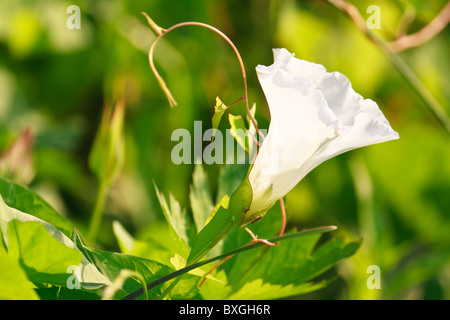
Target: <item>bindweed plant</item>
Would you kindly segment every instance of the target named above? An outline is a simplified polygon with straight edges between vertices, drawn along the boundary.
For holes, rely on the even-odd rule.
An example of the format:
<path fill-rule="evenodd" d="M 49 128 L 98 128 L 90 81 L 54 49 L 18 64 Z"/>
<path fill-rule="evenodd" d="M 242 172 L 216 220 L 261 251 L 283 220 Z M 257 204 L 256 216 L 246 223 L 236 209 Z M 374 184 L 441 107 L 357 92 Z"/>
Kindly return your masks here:
<path fill-rule="evenodd" d="M 121 253 L 96 248 L 96 236 L 100 227 L 108 189 L 121 170 L 123 159 L 125 101 L 121 100 L 111 110 L 105 107 L 102 121 L 88 161 L 99 182 L 98 198 L 93 212 L 91 225 L 86 237 L 35 193 L 25 187 L 8 180 L 0 179 L 1 270 L 0 275 L 1 297 L 12 299 L 279 299 L 308 293 L 325 287 L 336 278 L 324 273 L 357 250 L 362 240 L 347 242 L 340 238 L 329 238 L 319 243 L 322 234 L 336 230 L 337 226 L 322 226 L 305 230 L 288 229 L 283 197 L 300 182 L 303 177 L 324 161 L 349 150 L 399 138 L 375 102 L 362 97 L 352 89 L 350 81 L 338 72 L 328 73 L 323 66 L 298 59 L 285 49 L 274 49 L 274 63 L 270 66 L 256 66 L 257 75 L 269 105 L 271 120 L 267 135 L 259 128 L 255 115 L 255 105 L 250 108 L 244 64 L 237 48 L 227 36 L 214 27 L 198 22 L 184 22 L 165 29 L 157 25 L 148 15 L 144 14 L 156 38 L 149 50 L 150 66 L 171 106 L 177 106 L 176 100 L 155 67 L 153 55 L 156 45 L 165 34 L 182 27 L 193 26 L 206 28 L 220 35 L 234 50 L 242 71 L 244 94 L 236 102 L 226 105 L 217 97 L 212 120 L 211 145 L 216 152 L 224 142 L 218 138 L 219 122 L 235 103 L 245 102 L 246 116 L 229 114 L 230 132 L 250 161 L 221 164 L 221 173 L 217 182 L 219 193 L 215 201 L 209 186 L 206 170 L 198 162 L 195 166 L 189 195 L 191 210 L 185 210 L 170 192 L 167 197 L 154 183 L 155 191 L 167 224 L 167 233 L 163 240 L 134 238 L 117 220 L 112 225 Z"/>

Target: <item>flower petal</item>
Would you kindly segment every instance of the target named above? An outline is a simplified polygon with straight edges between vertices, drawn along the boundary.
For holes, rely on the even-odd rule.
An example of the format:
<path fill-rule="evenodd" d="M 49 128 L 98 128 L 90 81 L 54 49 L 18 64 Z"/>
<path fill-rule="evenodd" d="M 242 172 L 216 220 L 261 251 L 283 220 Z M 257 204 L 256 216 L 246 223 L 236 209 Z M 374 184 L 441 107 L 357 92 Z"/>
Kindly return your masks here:
<path fill-rule="evenodd" d="M 285 70 L 287 66 L 291 66 L 292 55 L 287 56 L 279 53 L 274 55 L 282 58 L 269 67 L 257 66 L 257 73 L 268 103 L 271 115 L 271 121 L 268 134 L 258 154 L 249 178 L 252 186 L 255 199 L 261 199 L 261 203 L 253 202 L 251 210 L 263 210 L 275 201 L 283 196 L 297 184 L 299 180 L 290 171 L 300 169 L 302 164 L 314 154 L 320 146 L 336 136 L 341 127 L 340 121 L 332 111 L 321 93 L 315 89 L 315 84 L 310 82 L 305 78 L 296 76 Z M 273 185 L 271 197 L 267 197 L 267 189 Z"/>
<path fill-rule="evenodd" d="M 249 213 L 262 212 L 286 194 L 310 171 L 325 160 L 349 150 L 398 138 L 398 134 L 393 130 L 375 102 L 364 98 L 352 89 L 350 81 L 343 75 L 337 72 L 327 73 L 323 66 L 294 58 L 294 54 L 289 53 L 286 49 L 274 49 L 274 63 L 270 66 L 257 66 L 256 71 L 269 106 L 271 117 L 269 132 L 262 145 L 249 176 L 249 180 L 253 190 L 253 200 Z"/>
<path fill-rule="evenodd" d="M 324 145 L 307 161 L 304 164 L 305 171 L 309 172 L 321 163 L 331 158 L 348 151 L 358 148 L 388 141 L 398 139 L 400 135 L 391 128 L 389 123 L 380 110 L 375 102 L 369 99 L 363 101 L 361 110 L 353 119 L 353 124 L 345 127 L 339 136 Z"/>

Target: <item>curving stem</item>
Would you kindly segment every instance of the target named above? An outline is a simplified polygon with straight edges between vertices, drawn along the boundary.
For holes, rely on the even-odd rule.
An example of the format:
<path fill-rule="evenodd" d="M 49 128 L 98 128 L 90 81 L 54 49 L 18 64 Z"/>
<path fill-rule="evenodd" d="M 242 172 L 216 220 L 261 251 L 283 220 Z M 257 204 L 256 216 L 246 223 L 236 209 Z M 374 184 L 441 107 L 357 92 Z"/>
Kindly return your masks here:
<path fill-rule="evenodd" d="M 197 26 L 206 28 L 214 32 L 223 38 L 231 47 L 235 53 L 240 65 L 243 80 L 245 105 L 247 114 L 261 139 L 264 139 L 264 135 L 259 130 L 256 120 L 251 113 L 249 107 L 247 78 L 244 64 L 241 56 L 237 48 L 231 40 L 220 30 L 210 25 L 199 22 L 184 22 L 176 24 L 167 29 L 165 29 L 158 27 L 154 27 L 157 25 L 144 13 L 143 13 L 150 25 L 157 35 L 157 37 L 153 43 L 149 51 L 149 60 L 150 66 L 158 81 L 162 89 L 165 93 L 172 107 L 177 105 L 176 101 L 162 78 L 159 74 L 154 64 L 153 53 L 156 45 L 163 36 L 176 29 L 187 26 Z"/>

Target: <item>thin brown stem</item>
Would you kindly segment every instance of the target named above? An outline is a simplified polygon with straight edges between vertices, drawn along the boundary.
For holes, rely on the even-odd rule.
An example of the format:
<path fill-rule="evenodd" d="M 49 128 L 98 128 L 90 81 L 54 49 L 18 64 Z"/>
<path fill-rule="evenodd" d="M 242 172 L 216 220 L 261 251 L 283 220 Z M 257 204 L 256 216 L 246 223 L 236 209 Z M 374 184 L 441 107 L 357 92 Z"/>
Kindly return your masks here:
<path fill-rule="evenodd" d="M 164 33 L 157 37 L 150 48 L 148 56 L 149 58 L 149 63 L 152 70 L 161 88 L 165 94 L 168 100 L 171 107 L 173 107 L 177 105 L 177 103 L 175 99 L 171 93 L 162 77 L 161 77 L 154 64 L 154 57 L 153 59 L 154 51 L 156 45 L 162 37 Z"/>
<path fill-rule="evenodd" d="M 257 144 L 258 148 L 261 146 L 261 145 L 257 139 L 252 132 L 249 131 L 251 130 L 247 130 L 247 132 L 251 137 L 256 144 Z"/>
<path fill-rule="evenodd" d="M 250 235 L 253 239 L 252 243 L 259 242 L 263 243 L 269 246 L 276 246 L 276 244 L 270 242 L 264 239 L 259 239 L 251 230 L 246 227 L 245 229 Z"/>
<path fill-rule="evenodd" d="M 267 245 L 272 247 L 277 245 L 278 241 L 277 243 L 273 243 L 267 240 L 262 239 L 258 239 L 250 229 L 246 228 L 244 229 L 249 233 L 253 240 L 243 246 L 244 247 L 259 242 Z M 207 275 L 211 274 L 212 272 L 224 263 L 233 257 L 234 257 L 234 254 L 226 257 L 219 262 L 210 269 L 203 277 L 203 278 L 198 286 L 199 290 L 201 288 L 206 280 Z M 282 234 L 278 235 L 282 237 Z"/>
<path fill-rule="evenodd" d="M 280 201 L 280 205 L 282 216 L 282 225 L 280 230 L 278 236 L 282 236 L 284 234 L 286 226 L 286 214 L 284 202 L 283 198 L 280 198 L 279 203 Z"/>
<path fill-rule="evenodd" d="M 432 39 L 446 27 L 450 21 L 450 2 L 448 2 L 444 8 L 440 12 L 431 22 L 424 27 L 418 31 L 412 34 L 405 34 L 397 38 L 395 41 L 388 43 L 389 48 L 394 52 L 398 52 L 414 47 L 421 45 L 426 42 Z"/>
<path fill-rule="evenodd" d="M 198 286 L 199 290 L 201 288 L 206 280 L 206 277 L 209 275 L 216 269 L 224 263 L 233 257 L 234 257 L 234 255 L 230 255 L 220 261 L 209 270 L 203 277 L 201 281 Z"/>
<path fill-rule="evenodd" d="M 227 106 L 227 109 L 232 106 L 245 99 L 247 98 L 244 96 L 240 98 Z"/>
<path fill-rule="evenodd" d="M 415 6 L 409 5 L 405 8 L 405 10 L 401 18 L 400 18 L 396 33 L 396 39 L 397 39 L 407 34 L 408 29 L 411 24 L 414 20 L 416 16 L 416 11 L 414 7 Z"/>

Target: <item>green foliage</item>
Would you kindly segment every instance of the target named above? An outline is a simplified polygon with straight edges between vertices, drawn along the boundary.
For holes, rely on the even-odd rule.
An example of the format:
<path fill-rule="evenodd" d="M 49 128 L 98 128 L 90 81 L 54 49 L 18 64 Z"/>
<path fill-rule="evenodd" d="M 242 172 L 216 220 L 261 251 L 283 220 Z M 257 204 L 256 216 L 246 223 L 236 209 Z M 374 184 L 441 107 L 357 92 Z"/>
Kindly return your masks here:
<path fill-rule="evenodd" d="M 172 194 L 169 194 L 169 205 L 162 193 L 160 193 L 155 182 L 155 188 L 158 199 L 159 200 L 165 217 L 169 226 L 172 235 L 176 240 L 176 241 L 182 249 L 184 251 L 188 250 L 190 242 L 191 234 L 190 230 L 192 226 L 192 223 L 189 216 L 187 215 L 185 210 L 182 210 L 180 205 L 177 201 Z"/>
<path fill-rule="evenodd" d="M 224 115 L 225 111 L 230 107 L 228 106 L 227 106 L 221 101 L 219 97 L 216 97 L 216 104 L 214 107 L 214 114 L 212 118 L 212 123 L 213 135 L 212 140 L 214 137 L 215 133 L 218 128 L 223 115 Z"/>
<path fill-rule="evenodd" d="M 222 238 L 235 229 L 235 233 L 225 239 L 236 244 L 241 237 L 239 223 L 225 226 L 234 219 L 239 219 L 238 212 L 242 212 L 250 203 L 248 186 L 244 183 L 233 193 L 226 207 L 221 206 L 196 237 L 193 248 L 189 251 L 186 242 L 186 224 L 194 225 L 172 196 L 170 208 L 155 186 L 170 227 L 168 231 L 175 244 L 169 250 L 150 241 L 135 240 L 119 223 L 115 223 L 114 230 L 123 253 L 101 250 L 87 246 L 72 228 L 74 242 L 53 225 L 37 217 L 8 206 L 2 200 L 0 209 L 3 246 L 0 253 L 5 256 L 4 265 L 10 267 L 7 274 L 14 273 L 20 293 L 15 289 L 6 292 L 8 298 L 77 299 L 124 298 L 151 283 L 158 281 L 158 285 L 150 287 L 146 295 L 138 298 L 156 299 L 162 296 L 173 299 L 215 299 L 222 298 L 237 299 L 249 297 L 274 299 L 316 290 L 325 286 L 328 281 L 322 281 L 316 284 L 308 282 L 347 256 L 353 254 L 357 247 L 351 244 L 343 245 L 341 241 L 330 241 L 323 245 L 312 256 L 310 251 L 318 238 L 318 234 L 285 241 L 291 245 L 255 250 L 256 263 L 248 256 L 238 252 L 248 251 L 254 247 L 244 247 L 231 255 L 245 260 L 236 260 L 226 274 L 221 271 L 207 274 L 205 270 L 194 268 L 182 273 L 174 273 L 198 261 Z M 37 199 L 35 208 L 32 203 L 24 207 L 36 212 L 36 208 L 42 207 L 39 215 L 62 225 L 70 224 L 64 218 L 56 219 L 54 210 L 32 192 L 13 183 L 3 181 L 10 186 L 9 198 L 14 198 L 24 193 Z M 297 258 L 290 266 L 292 270 L 308 271 L 300 278 L 286 278 L 281 282 L 276 277 L 279 268 L 286 268 L 286 255 L 293 251 L 298 252 Z M 198 265 L 198 267 L 228 255 L 224 253 Z M 207 282 L 204 294 L 199 284 L 205 276 Z M 256 266 L 249 277 L 241 277 L 247 273 L 249 266 Z M 147 252 L 161 261 L 144 258 Z M 264 271 L 260 263 L 271 265 L 269 270 Z M 69 271 L 71 267 L 81 269 L 80 273 Z M 0 278 L 3 284 L 7 284 L 10 278 Z M 202 175 L 198 169 L 193 176 L 198 178 Z M 236 274 L 241 274 L 238 281 L 234 278 Z M 186 249 L 190 254 L 185 261 Z M 204 176 L 200 181 L 196 179 L 196 189 Z M 215 287 L 215 296 L 211 290 L 211 286 Z M 289 240 L 295 234 L 284 237 Z M 160 280 L 169 277 L 166 281 Z"/>
<path fill-rule="evenodd" d="M 205 226 L 207 221 L 213 210 L 214 204 L 210 190 L 208 179 L 202 165 L 197 164 L 193 173 L 193 183 L 190 190 L 190 201 L 194 222 L 195 222 L 196 230 L 201 230 Z"/>
<path fill-rule="evenodd" d="M 12 258 L 18 261 L 25 271 L 30 281 L 37 283 L 50 283 L 56 285 L 65 286 L 67 278 L 67 270 L 69 266 L 80 264 L 82 257 L 81 253 L 67 247 L 52 237 L 47 231 L 44 226 L 36 222 L 23 223 L 16 220 L 11 220 L 7 226 L 7 236 L 5 240 L 8 244 L 8 255 Z"/>
<path fill-rule="evenodd" d="M 271 64 L 273 47 L 286 47 L 298 57 L 322 64 L 330 71 L 346 73 L 356 91 L 376 101 L 401 138 L 397 143 L 374 146 L 332 159 L 312 172 L 286 196 L 289 233 L 319 225 L 337 225 L 340 229 L 319 238 L 319 234 L 283 239 L 275 248 L 257 247 L 239 253 L 212 272 L 199 291 L 196 287 L 218 259 L 185 273 L 165 297 L 175 299 L 264 299 L 293 298 L 344 299 L 449 299 L 449 191 L 450 182 L 448 136 L 383 54 L 341 12 L 325 1 L 206 1 L 113 1 L 105 11 L 104 3 L 80 0 L 82 30 L 65 29 L 67 5 L 64 1 L 2 1 L 0 15 L 0 151 L 2 157 L 28 127 L 34 139 L 31 165 L 35 175 L 13 182 L 0 178 L 1 212 L 0 265 L 0 299 L 102 299 L 115 284 L 113 298 L 119 299 L 142 288 L 142 278 L 149 283 L 181 270 L 194 247 L 202 262 L 243 246 L 253 239 L 239 226 L 223 227 L 234 218 L 229 208 L 231 195 L 240 187 L 248 172 L 248 165 L 201 166 L 175 165 L 171 162 L 171 133 L 178 128 L 191 128 L 193 120 L 203 120 L 217 130 L 229 125 L 221 119 L 230 109 L 219 100 L 230 102 L 242 96 L 241 74 L 233 53 L 214 35 L 199 28 L 187 28 L 161 41 L 154 54 L 157 66 L 180 105 L 171 109 L 148 65 L 148 50 L 154 37 L 141 11 L 149 12 L 163 28 L 182 21 L 205 21 L 225 32 L 239 48 L 246 66 L 250 99 L 259 106 L 253 111 L 262 129 L 268 127 L 270 116 L 253 68 L 258 64 Z M 422 45 L 399 54 L 448 113 L 450 75 L 448 29 Z M 381 9 L 381 29 L 373 32 L 391 42 L 402 27 L 412 34 L 428 24 L 440 11 L 447 1 L 385 0 L 376 3 Z M 99 141 L 102 105 L 121 95 L 127 106 L 123 136 L 124 163 L 117 160 L 111 137 Z M 109 176 L 116 178 L 108 190 L 96 244 L 85 241 L 100 179 Z M 259 238 L 270 239 L 280 230 L 280 208 L 276 203 L 259 222 L 248 226 Z M 381 268 L 382 290 L 371 290 L 366 287 L 367 267 L 375 264 Z M 67 268 L 68 262 L 83 266 L 80 289 L 68 288 L 66 280 L 76 281 Z M 149 289 L 148 296 L 152 299 L 162 294 L 178 276 Z M 373 0 L 351 1 L 366 20 L 366 10 Z M 244 116 L 243 104 L 236 102 L 231 113 Z M 19 250 L 16 237 L 27 245 Z M 44 266 L 44 257 L 55 264 Z M 338 278 L 331 288 L 319 291 Z M 210 108 L 216 102 L 216 112 Z"/>
<path fill-rule="evenodd" d="M 0 194 L 2 198 L 2 203 L 23 212 L 27 212 L 28 214 L 46 222 L 53 226 L 70 238 L 73 236 L 74 230 L 73 226 L 50 206 L 38 195 L 25 187 L 21 186 L 9 181 L 0 178 Z M 3 219 L 6 219 L 4 211 L 2 211 L 2 215 Z"/>
<path fill-rule="evenodd" d="M 241 115 L 235 116 L 229 113 L 229 120 L 231 128 L 230 129 L 230 133 L 236 140 L 241 147 L 248 152 L 249 152 L 248 144 L 249 144 L 247 137 L 246 129 L 245 124 L 243 119 Z"/>
<path fill-rule="evenodd" d="M 2 246 L 0 249 L 0 258 L 2 262 L 0 265 L 0 282 L 2 285 L 2 289 L 0 295 L 0 299 L 4 300 L 8 299 L 15 300 L 34 300 L 38 299 L 37 293 L 33 290 L 35 286 L 29 281 L 24 270 L 21 267 L 18 261 L 7 254 L 7 253 Z"/>

